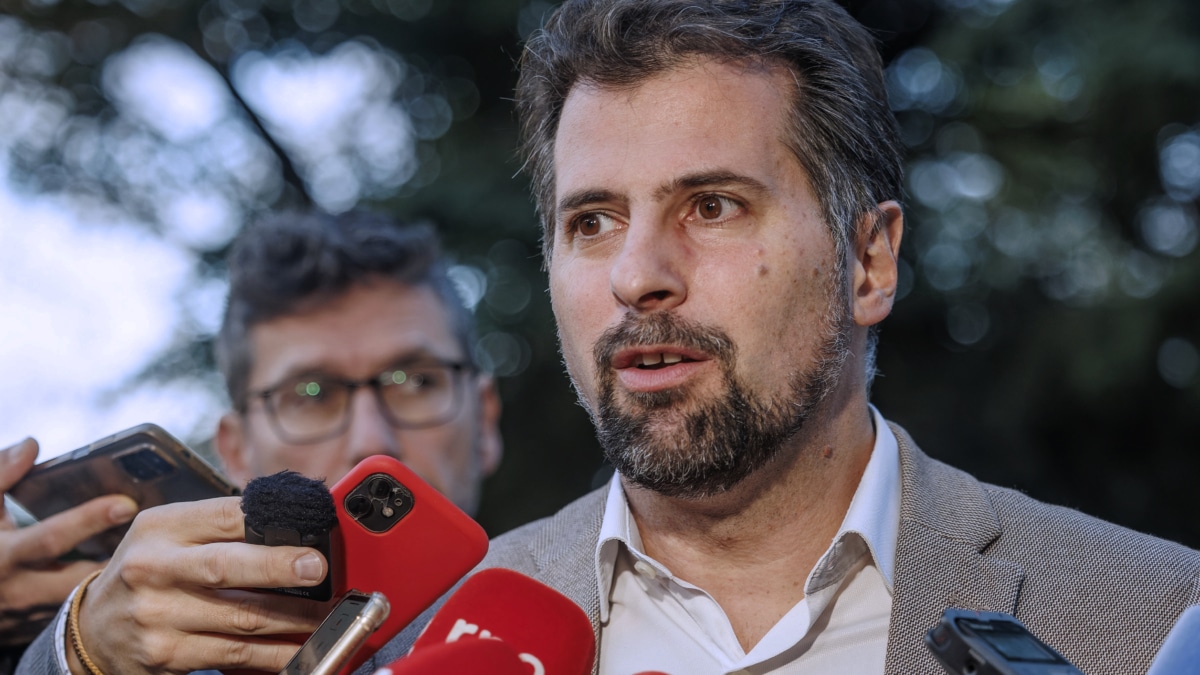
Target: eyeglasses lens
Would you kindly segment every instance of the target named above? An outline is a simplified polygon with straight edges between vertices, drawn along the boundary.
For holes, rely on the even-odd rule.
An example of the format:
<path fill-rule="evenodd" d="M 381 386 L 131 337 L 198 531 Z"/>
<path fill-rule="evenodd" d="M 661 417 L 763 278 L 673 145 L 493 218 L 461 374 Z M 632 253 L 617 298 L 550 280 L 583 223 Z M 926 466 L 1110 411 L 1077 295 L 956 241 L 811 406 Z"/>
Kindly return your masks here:
<path fill-rule="evenodd" d="M 297 443 L 313 442 L 334 436 L 343 430 L 350 411 L 349 400 L 354 390 L 366 385 L 375 389 L 388 421 L 396 427 L 420 427 L 436 425 L 447 421 L 457 412 L 459 389 L 457 376 L 459 369 L 453 365 L 431 364 L 389 370 L 366 382 L 354 383 L 330 378 L 304 377 L 283 383 L 272 390 L 268 398 L 268 411 L 285 440 Z"/>

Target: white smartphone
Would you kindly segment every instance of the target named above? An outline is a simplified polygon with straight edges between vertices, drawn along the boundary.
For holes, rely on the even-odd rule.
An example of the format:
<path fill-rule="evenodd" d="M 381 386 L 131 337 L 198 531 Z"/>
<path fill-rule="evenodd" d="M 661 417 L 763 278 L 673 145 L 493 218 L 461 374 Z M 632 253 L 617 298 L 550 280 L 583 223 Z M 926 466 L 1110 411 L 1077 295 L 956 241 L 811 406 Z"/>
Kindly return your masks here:
<path fill-rule="evenodd" d="M 346 593 L 331 612 L 282 671 L 279 675 L 335 675 L 353 656 L 366 640 L 385 620 L 390 610 L 390 606 L 385 596 L 378 592 L 367 594 L 352 590 Z"/>

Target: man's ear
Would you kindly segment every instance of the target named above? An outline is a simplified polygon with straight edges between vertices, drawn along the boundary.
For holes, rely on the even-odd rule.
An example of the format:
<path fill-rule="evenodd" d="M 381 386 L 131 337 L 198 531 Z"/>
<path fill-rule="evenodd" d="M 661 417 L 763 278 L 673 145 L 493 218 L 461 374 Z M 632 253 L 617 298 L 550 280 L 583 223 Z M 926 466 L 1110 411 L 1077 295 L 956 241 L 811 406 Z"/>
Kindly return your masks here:
<path fill-rule="evenodd" d="M 879 323 L 889 314 L 893 306 L 897 287 L 899 251 L 903 230 L 903 212 L 896 200 L 879 203 L 876 210 L 864 214 L 858 225 L 853 254 L 852 304 L 856 325 L 869 326 Z"/>
<path fill-rule="evenodd" d="M 479 435 L 478 450 L 481 475 L 485 477 L 495 472 L 501 461 L 503 454 L 503 443 L 499 428 L 499 422 L 501 411 L 501 402 L 494 378 L 487 374 L 481 374 L 478 379 L 477 388 L 479 399 L 479 420 L 478 431 Z"/>
<path fill-rule="evenodd" d="M 214 442 L 217 453 L 221 460 L 226 475 L 237 484 L 243 486 L 253 477 L 247 462 L 245 431 L 243 418 L 236 411 L 228 411 L 220 418 Z"/>

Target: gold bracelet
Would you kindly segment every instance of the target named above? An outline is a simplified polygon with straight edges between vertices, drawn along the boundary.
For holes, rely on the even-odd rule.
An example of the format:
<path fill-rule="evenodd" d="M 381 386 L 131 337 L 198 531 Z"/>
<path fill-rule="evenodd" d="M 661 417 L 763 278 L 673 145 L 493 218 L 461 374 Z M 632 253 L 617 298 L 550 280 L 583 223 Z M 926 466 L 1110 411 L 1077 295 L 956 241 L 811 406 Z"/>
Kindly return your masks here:
<path fill-rule="evenodd" d="M 73 599 L 68 614 L 68 632 L 74 652 L 81 662 L 91 675 L 105 675 L 91 659 L 84 648 L 80 634 L 79 617 L 81 606 L 89 584 L 100 574 L 102 570 L 96 570 L 83 580 L 79 586 Z"/>

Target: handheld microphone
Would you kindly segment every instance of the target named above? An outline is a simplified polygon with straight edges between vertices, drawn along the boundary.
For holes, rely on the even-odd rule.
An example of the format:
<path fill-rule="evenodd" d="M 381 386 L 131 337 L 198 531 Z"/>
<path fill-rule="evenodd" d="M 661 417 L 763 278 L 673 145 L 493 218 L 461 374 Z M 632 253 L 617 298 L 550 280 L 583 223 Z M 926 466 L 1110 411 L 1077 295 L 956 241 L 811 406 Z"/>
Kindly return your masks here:
<path fill-rule="evenodd" d="M 1194 605 L 1183 612 L 1168 635 L 1148 671 L 1147 675 L 1200 675 L 1200 605 Z"/>
<path fill-rule="evenodd" d="M 1002 613 L 954 608 L 946 608 L 940 622 L 925 635 L 925 642 L 931 653 L 941 664 L 947 674 L 974 673 L 994 675 L 1083 675 L 1080 671 L 1049 645 L 1043 642 L 1027 630 L 1014 616 Z"/>
<path fill-rule="evenodd" d="M 445 644 L 468 640 L 487 642 L 499 640 L 516 650 L 519 660 L 527 664 L 522 675 L 590 675 L 595 655 L 595 638 L 589 617 L 573 601 L 547 586 L 529 577 L 511 570 L 497 568 L 483 570 L 466 580 L 435 615 L 414 645 L 410 658 L 417 656 L 422 650 Z"/>
<path fill-rule="evenodd" d="M 241 505 L 244 515 L 246 543 L 274 546 L 304 546 L 317 549 L 325 558 L 332 572 L 333 558 L 331 554 L 330 533 L 338 521 L 337 514 L 331 492 L 321 481 L 308 478 L 294 471 L 282 471 L 276 474 L 252 479 L 243 490 Z M 318 586 L 307 587 L 262 589 L 319 601 L 328 601 L 332 596 L 332 574 L 328 574 Z"/>
<path fill-rule="evenodd" d="M 506 643 L 493 639 L 473 639 L 433 645 L 399 659 L 377 671 L 372 675 L 529 675 L 529 666 L 519 658 L 517 652 Z"/>

